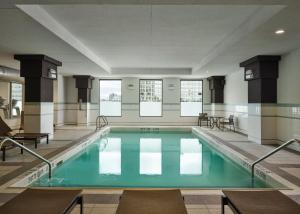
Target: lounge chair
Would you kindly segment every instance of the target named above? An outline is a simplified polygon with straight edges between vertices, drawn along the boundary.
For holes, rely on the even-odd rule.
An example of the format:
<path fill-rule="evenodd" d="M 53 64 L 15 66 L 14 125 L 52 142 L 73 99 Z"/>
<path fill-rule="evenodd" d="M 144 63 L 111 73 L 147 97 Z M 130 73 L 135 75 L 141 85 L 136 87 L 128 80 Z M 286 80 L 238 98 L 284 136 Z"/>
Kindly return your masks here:
<path fill-rule="evenodd" d="M 0 143 L 0 151 L 2 151 L 2 161 L 5 161 L 6 159 L 6 151 L 17 147 L 13 144 L 9 142 L 5 142 L 5 144 L 1 145 Z M 11 131 L 11 129 L 5 124 L 7 123 L 2 124 L 1 120 L 2 121 L 4 122 L 0 116 L 0 136 L 7 136 L 6 133 Z M 23 154 L 23 149 L 21 149 L 21 154 Z M 19 143 L 23 145 L 23 143 L 21 142 Z"/>
<path fill-rule="evenodd" d="M 234 115 L 230 115 L 228 119 L 224 120 L 224 119 L 220 121 L 220 125 L 224 131 L 225 127 L 225 125 L 228 125 L 231 132 L 232 129 L 232 127 L 235 133 L 235 126 L 234 119 Z"/>
<path fill-rule="evenodd" d="M 200 126 L 201 128 L 202 122 L 202 121 L 206 122 L 207 127 L 210 126 L 211 126 L 211 121 L 209 117 L 208 118 L 207 113 L 199 113 L 198 120 L 198 126 Z"/>
<path fill-rule="evenodd" d="M 224 205 L 228 205 L 235 213 L 242 214 L 300 214 L 300 205 L 285 195 L 280 192 L 276 190 L 256 191 L 227 191 L 223 190 L 224 196 L 222 196 L 222 214 L 224 214 Z"/>
<path fill-rule="evenodd" d="M 187 212 L 182 195 L 181 194 L 180 190 L 125 190 L 121 196 L 119 205 L 117 209 L 116 214 L 187 214 Z"/>
<path fill-rule="evenodd" d="M 19 133 L 22 131 L 24 131 L 24 111 L 21 111 L 21 115 L 20 119 L 21 119 L 19 131 Z"/>
<path fill-rule="evenodd" d="M 46 133 L 20 133 L 12 134 L 12 130 L 13 131 L 5 122 L 0 116 L 0 136 L 3 137 L 9 137 L 15 140 L 20 142 L 22 144 L 21 142 L 28 141 L 34 141 L 35 143 L 35 148 L 37 148 L 37 145 L 40 140 L 44 138 L 46 138 L 47 145 L 49 142 L 49 135 Z M 5 151 L 8 149 L 12 148 L 12 145 L 8 143 L 4 143 L 6 144 L 4 145 L 0 148 L 3 153 L 3 155 L 2 159 L 5 160 Z M 22 154 L 22 149 L 21 152 Z M 2 149 L 3 147 L 3 151 Z"/>
<path fill-rule="evenodd" d="M 80 190 L 61 190 L 39 189 L 27 189 L 10 200 L 0 207 L 0 213 L 7 214 L 55 214 L 70 213 L 73 208 L 78 204 L 80 204 L 80 213 L 83 214 L 83 197 Z"/>
<path fill-rule="evenodd" d="M 13 144 L 8 142 L 7 141 L 4 145 L 0 145 L 0 149 L 2 152 L 2 161 L 5 161 L 6 159 L 6 151 L 17 147 Z M 23 154 L 23 150 L 21 147 L 21 154 Z M 23 145 L 23 143 L 21 142 L 19 143 Z"/>

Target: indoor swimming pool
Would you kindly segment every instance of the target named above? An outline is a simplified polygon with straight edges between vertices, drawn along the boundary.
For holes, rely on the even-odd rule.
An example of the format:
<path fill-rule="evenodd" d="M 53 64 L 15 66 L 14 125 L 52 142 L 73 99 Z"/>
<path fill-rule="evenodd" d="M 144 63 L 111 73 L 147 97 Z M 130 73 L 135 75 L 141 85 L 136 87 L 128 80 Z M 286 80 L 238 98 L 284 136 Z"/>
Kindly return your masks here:
<path fill-rule="evenodd" d="M 130 131 L 113 131 L 98 139 L 89 146 L 60 165 L 53 170 L 53 178 L 49 180 L 46 174 L 32 184 L 32 186 L 75 187 L 131 188 L 228 188 L 265 188 L 274 187 L 257 178 L 252 182 L 250 172 L 215 149 L 203 138 L 189 131 L 162 131 L 152 132 Z"/>

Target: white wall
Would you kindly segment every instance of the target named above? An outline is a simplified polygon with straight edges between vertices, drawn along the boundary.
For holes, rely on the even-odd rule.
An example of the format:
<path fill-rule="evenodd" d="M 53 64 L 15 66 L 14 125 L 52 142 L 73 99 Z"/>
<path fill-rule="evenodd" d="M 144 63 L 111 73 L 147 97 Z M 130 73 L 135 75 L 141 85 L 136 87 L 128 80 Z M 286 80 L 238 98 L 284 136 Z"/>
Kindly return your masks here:
<path fill-rule="evenodd" d="M 180 78 L 163 78 L 163 117 L 139 117 L 139 78 L 131 77 L 125 77 L 123 78 L 115 78 L 122 80 L 122 117 L 108 117 L 109 123 L 113 125 L 185 125 L 197 125 L 197 117 L 180 117 Z M 64 107 L 64 124 L 77 124 L 77 112 L 78 108 L 77 99 L 77 90 L 75 87 L 75 79 L 72 77 L 64 77 L 65 96 Z M 91 103 L 89 106 L 89 123 L 93 124 L 99 114 L 99 80 L 97 77 L 93 82 L 93 88 L 91 94 Z M 209 103 L 209 93 L 207 80 L 205 80 L 203 85 L 204 103 Z M 173 90 L 168 89 L 168 84 L 172 84 L 175 86 Z M 129 83 L 134 85 L 134 89 L 127 88 Z"/>
<path fill-rule="evenodd" d="M 0 95 L 5 98 L 9 101 L 10 91 L 10 81 L 19 82 L 23 84 L 24 81 L 23 78 L 21 78 L 14 76 L 5 75 L 1 75 L 0 79 L 1 83 L 0 90 Z M 9 54 L 2 54 L 1 52 L 0 57 L 0 65 L 17 69 L 19 69 L 19 63 L 18 61 L 13 59 L 13 55 Z M 0 115 L 9 126 L 13 129 L 19 129 L 20 127 L 20 117 L 12 118 L 9 119 L 5 118 L 4 117 L 3 110 L 0 110 Z M 24 101 L 24 97 L 23 95 L 23 99 Z"/>
<path fill-rule="evenodd" d="M 280 142 L 293 138 L 294 134 L 299 134 L 300 130 L 300 86 L 299 82 L 300 78 L 300 51 L 299 49 L 281 57 L 278 82 L 278 104 L 265 104 L 260 107 L 261 111 L 260 116 L 272 119 L 272 126 L 275 126 L 275 137 Z M 108 121 L 112 124 L 129 125 L 141 124 L 148 125 L 179 125 L 195 125 L 197 121 L 197 117 L 180 117 L 180 105 L 179 101 L 180 91 L 180 78 L 163 78 L 163 117 L 139 117 L 139 78 L 131 77 L 118 78 L 122 80 L 122 117 L 110 117 Z M 226 82 L 224 90 L 224 105 L 210 105 L 210 93 L 207 80 L 203 81 L 204 112 L 212 114 L 220 114 L 225 116 L 235 114 L 238 131 L 248 134 L 248 123 L 251 105 L 248 104 L 248 83 L 244 81 L 243 72 L 243 68 L 226 76 Z M 64 124 L 76 124 L 76 113 L 78 108 L 77 101 L 77 90 L 75 87 L 75 79 L 72 77 L 59 77 L 58 82 L 58 89 L 61 97 L 55 103 L 63 103 L 64 119 Z M 92 100 L 90 107 L 90 118 L 89 120 L 92 124 L 99 113 L 99 79 L 93 80 L 93 87 L 91 96 Z M 168 84 L 175 84 L 174 90 L 168 90 Z M 274 133 L 265 132 L 265 137 L 274 136 Z M 127 87 L 128 83 L 136 86 L 133 90 Z M 263 127 L 270 127 L 267 121 L 261 129 L 266 129 Z"/>
<path fill-rule="evenodd" d="M 300 83 L 299 85 L 300 77 L 300 49 L 296 50 L 283 56 L 280 64 L 279 70 L 278 89 L 278 94 L 277 117 L 277 136 L 279 140 L 284 141 L 294 137 L 295 134 L 300 134 Z"/>
<path fill-rule="evenodd" d="M 65 103 L 66 98 L 65 95 L 66 94 L 65 89 L 65 80 L 63 76 L 62 75 L 58 75 L 56 81 L 55 79 L 53 87 L 54 89 L 53 97 L 54 107 L 54 124 L 57 126 L 63 125 L 65 121 L 65 117 L 64 113 Z"/>
<path fill-rule="evenodd" d="M 232 73 L 231 74 L 226 76 L 226 80 L 224 90 L 224 103 L 228 104 L 239 105 L 243 105 L 248 104 L 248 84 L 244 79 L 244 71 L 245 70 L 241 69 L 237 71 Z"/>
<path fill-rule="evenodd" d="M 120 125 L 184 125 L 197 125 L 197 117 L 180 117 L 180 78 L 163 78 L 163 113 L 162 117 L 139 117 L 139 78 L 127 77 L 122 79 L 122 117 L 109 117 L 108 119 L 111 124 Z M 169 83 L 175 86 L 171 91 L 168 87 Z M 134 89 L 127 88 L 129 83 L 134 85 Z M 204 87 L 209 85 L 206 84 Z M 207 102 L 206 100 L 203 102 Z"/>
<path fill-rule="evenodd" d="M 228 117 L 233 114 L 235 116 L 235 120 L 236 130 L 242 133 L 247 134 L 248 124 L 248 83 L 244 79 L 244 73 L 242 69 L 240 69 L 226 76 L 224 90 L 224 104 L 211 104 L 211 114 L 221 116 Z"/>
<path fill-rule="evenodd" d="M 232 113 L 237 117 L 237 121 L 240 131 L 250 135 L 246 120 L 250 119 L 249 115 L 259 116 L 261 121 L 261 127 L 256 127 L 262 130 L 262 134 L 261 138 L 270 139 L 272 138 L 279 143 L 283 142 L 294 137 L 294 135 L 300 133 L 300 86 L 299 82 L 300 78 L 300 49 L 296 50 L 283 56 L 279 64 L 279 77 L 277 81 L 278 85 L 277 89 L 278 91 L 278 104 L 248 104 L 248 93 L 247 82 L 244 80 L 242 68 L 240 71 L 232 73 L 226 76 L 226 82 L 224 90 L 224 105 L 220 105 L 212 106 L 212 109 L 216 109 L 215 113 L 224 111 L 225 116 Z M 256 110 L 259 109 L 259 115 L 254 115 Z M 256 130 L 257 133 L 260 130 Z"/>

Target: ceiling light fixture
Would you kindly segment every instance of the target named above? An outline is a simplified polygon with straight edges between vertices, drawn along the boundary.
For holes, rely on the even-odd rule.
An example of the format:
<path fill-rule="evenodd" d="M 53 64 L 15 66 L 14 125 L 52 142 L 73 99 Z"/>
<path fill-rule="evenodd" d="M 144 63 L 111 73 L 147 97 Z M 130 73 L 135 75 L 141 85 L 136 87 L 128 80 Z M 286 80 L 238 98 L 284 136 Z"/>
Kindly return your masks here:
<path fill-rule="evenodd" d="M 285 30 L 283 29 L 279 29 L 275 31 L 275 34 L 280 35 L 285 33 Z"/>

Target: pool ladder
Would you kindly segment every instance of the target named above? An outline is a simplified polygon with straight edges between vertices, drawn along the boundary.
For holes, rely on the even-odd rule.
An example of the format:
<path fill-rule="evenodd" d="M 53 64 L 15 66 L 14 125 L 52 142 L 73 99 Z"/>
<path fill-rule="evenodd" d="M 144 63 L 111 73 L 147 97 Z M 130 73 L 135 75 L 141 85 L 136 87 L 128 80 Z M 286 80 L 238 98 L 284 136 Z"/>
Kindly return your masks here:
<path fill-rule="evenodd" d="M 106 126 L 107 124 L 108 126 L 108 121 L 106 117 L 102 115 L 101 115 L 97 117 L 96 122 L 96 130 L 101 129 L 101 128 Z"/>
<path fill-rule="evenodd" d="M 275 149 L 268 153 L 262 157 L 258 159 L 251 164 L 251 169 L 252 183 L 254 180 L 254 173 L 255 165 L 259 163 L 265 159 L 276 153 L 282 149 L 293 143 L 297 142 L 300 143 L 300 140 L 298 139 L 291 139 Z"/>
<path fill-rule="evenodd" d="M 1 148 L 4 144 L 5 143 L 9 141 L 10 142 L 17 146 L 26 151 L 37 158 L 41 160 L 47 164 L 49 168 L 48 167 L 49 173 L 48 172 L 49 178 L 49 180 L 52 176 L 52 166 L 49 160 L 45 159 L 45 158 L 38 154 L 26 147 L 14 140 L 8 137 L 4 137 L 4 138 L 0 143 L 0 150 Z"/>

